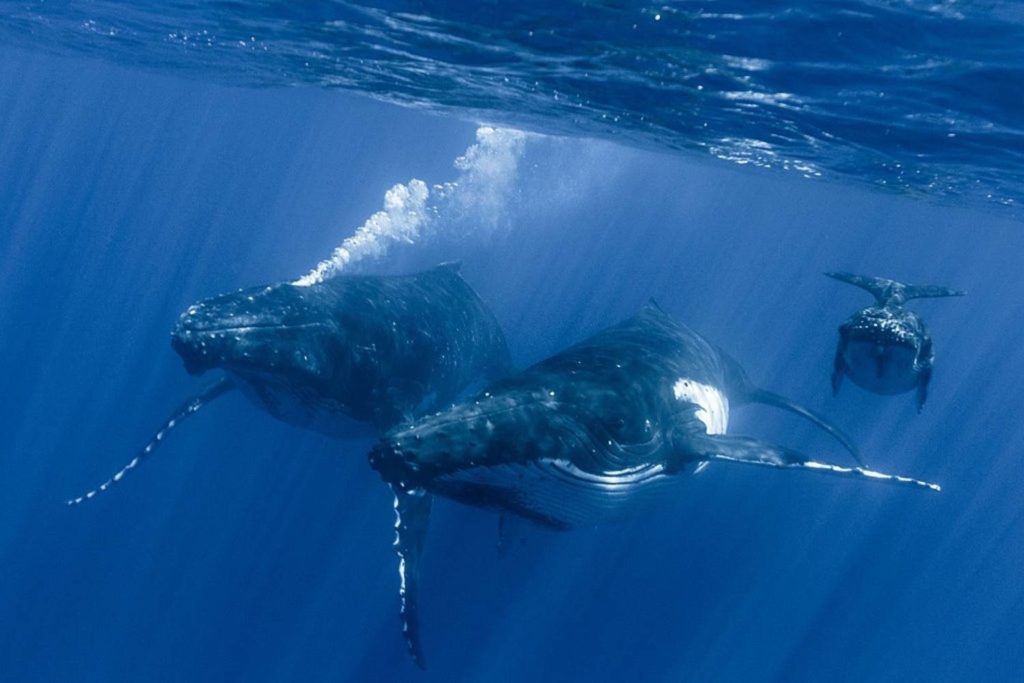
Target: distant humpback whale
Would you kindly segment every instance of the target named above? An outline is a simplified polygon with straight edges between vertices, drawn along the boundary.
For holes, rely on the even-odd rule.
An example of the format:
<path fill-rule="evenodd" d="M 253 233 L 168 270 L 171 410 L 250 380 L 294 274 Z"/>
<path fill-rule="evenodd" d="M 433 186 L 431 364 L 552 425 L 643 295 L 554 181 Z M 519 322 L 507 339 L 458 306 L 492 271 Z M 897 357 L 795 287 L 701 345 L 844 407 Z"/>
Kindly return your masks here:
<path fill-rule="evenodd" d="M 903 284 L 889 279 L 862 276 L 841 272 L 830 272 L 825 275 L 867 290 L 876 298 L 876 304 L 857 311 L 839 327 L 839 337 L 831 380 L 834 394 L 838 393 L 844 374 L 860 387 L 877 394 L 892 395 L 904 393 L 916 388 L 918 412 L 925 405 L 934 359 L 933 342 L 921 317 L 902 306 L 906 301 L 916 298 L 963 296 L 966 292 L 935 286 L 919 286 Z"/>
<path fill-rule="evenodd" d="M 75 504 L 92 497 L 120 479 L 156 448 L 170 430 L 210 401 L 235 388 L 273 416 L 291 424 L 336 436 L 350 433 L 364 423 L 381 432 L 401 421 L 449 404 L 463 391 L 506 373 L 510 363 L 505 338 L 494 316 L 458 273 L 458 264 L 445 264 L 417 274 L 400 276 L 339 276 L 308 287 L 283 283 L 247 289 L 201 301 L 189 307 L 179 318 L 171 343 L 192 375 L 220 368 L 226 376 L 182 404 L 140 453 L 103 485 L 69 502 Z"/>
<path fill-rule="evenodd" d="M 789 449 L 752 438 L 726 435 L 733 406 L 754 401 L 792 408 L 835 436 L 840 433 L 815 415 L 783 398 L 755 388 L 735 361 L 688 328 L 675 322 L 651 303 L 637 315 L 519 373 L 492 384 L 481 393 L 442 412 L 393 429 L 371 451 L 370 462 L 394 492 L 404 635 L 413 658 L 423 666 L 416 603 L 419 565 L 433 497 L 438 495 L 474 506 L 512 513 L 552 529 L 564 529 L 598 520 L 630 505 L 642 492 L 664 488 L 683 474 L 698 472 L 711 462 L 728 462 L 797 469 L 938 490 L 938 486 L 913 479 L 817 461 Z"/>

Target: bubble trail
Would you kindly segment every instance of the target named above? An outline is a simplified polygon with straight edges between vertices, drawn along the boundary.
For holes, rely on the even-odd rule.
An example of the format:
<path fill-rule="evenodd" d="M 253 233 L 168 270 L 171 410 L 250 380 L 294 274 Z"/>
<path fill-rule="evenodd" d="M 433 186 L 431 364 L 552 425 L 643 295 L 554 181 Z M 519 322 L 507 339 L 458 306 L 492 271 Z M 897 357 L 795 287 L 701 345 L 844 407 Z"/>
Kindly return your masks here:
<path fill-rule="evenodd" d="M 524 151 L 527 134 L 515 129 L 480 126 L 476 132 L 476 141 L 452 163 L 459 173 L 455 180 L 431 187 L 419 178 L 397 184 L 385 193 L 383 208 L 371 216 L 334 250 L 330 258 L 321 262 L 310 272 L 292 283 L 299 286 L 309 286 L 333 277 L 354 263 L 367 259 L 379 259 L 387 254 L 392 245 L 399 243 L 413 244 L 441 233 L 471 226 L 475 234 L 489 235 L 500 225 L 516 182 L 520 160 Z"/>

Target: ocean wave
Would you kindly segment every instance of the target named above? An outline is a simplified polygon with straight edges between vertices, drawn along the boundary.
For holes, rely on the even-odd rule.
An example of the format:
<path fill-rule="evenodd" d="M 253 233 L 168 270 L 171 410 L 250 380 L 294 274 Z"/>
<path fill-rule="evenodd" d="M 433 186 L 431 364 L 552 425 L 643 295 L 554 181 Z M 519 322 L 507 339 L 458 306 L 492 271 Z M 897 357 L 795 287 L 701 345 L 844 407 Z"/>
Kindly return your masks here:
<path fill-rule="evenodd" d="M 919 0 L 648 2 L 353 2 L 279 3 L 238 0 L 231 2 L 66 2 L 0 2 L 0 34 L 8 44 L 92 55 L 246 85 L 309 85 L 347 89 L 401 104 L 446 111 L 546 133 L 600 136 L 639 146 L 695 151 L 737 163 L 794 171 L 808 177 L 842 179 L 902 193 L 963 202 L 1019 207 L 1024 201 L 1024 11 L 1018 2 Z"/>

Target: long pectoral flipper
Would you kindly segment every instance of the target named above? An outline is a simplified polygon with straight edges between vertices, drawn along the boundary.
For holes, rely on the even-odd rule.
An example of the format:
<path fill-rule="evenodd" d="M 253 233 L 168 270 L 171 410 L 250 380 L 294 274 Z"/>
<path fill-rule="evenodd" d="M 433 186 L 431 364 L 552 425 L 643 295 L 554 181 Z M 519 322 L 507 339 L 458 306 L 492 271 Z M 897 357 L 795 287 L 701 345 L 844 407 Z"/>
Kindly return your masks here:
<path fill-rule="evenodd" d="M 846 467 L 813 460 L 796 451 L 748 437 L 716 435 L 694 435 L 689 438 L 691 448 L 695 448 L 700 454 L 689 453 L 688 459 L 732 462 L 780 468 L 799 469 L 822 473 L 937 491 L 942 490 L 939 485 L 908 477 L 884 473 L 861 467 Z"/>
<path fill-rule="evenodd" d="M 420 560 L 428 526 L 433 496 L 421 489 L 405 490 L 392 486 L 395 497 L 396 535 L 394 546 L 399 559 L 401 613 L 403 634 L 410 653 L 417 665 L 421 668 L 426 669 L 419 632 L 418 611 L 418 591 Z"/>
<path fill-rule="evenodd" d="M 153 453 L 169 432 L 182 422 L 186 418 L 198 412 L 203 406 L 227 392 L 235 386 L 228 378 L 224 378 L 179 405 L 164 424 L 154 435 L 143 449 L 126 465 L 101 485 L 76 498 L 67 500 L 67 505 L 76 505 L 94 497 L 122 479 L 127 472 L 135 468 L 147 457 Z"/>
<path fill-rule="evenodd" d="M 864 464 L 856 447 L 848 436 L 817 413 L 786 398 L 768 391 L 758 389 L 752 392 L 750 401 L 781 408 L 801 416 L 813 423 L 839 441 L 852 456 L 857 463 L 863 467 Z"/>

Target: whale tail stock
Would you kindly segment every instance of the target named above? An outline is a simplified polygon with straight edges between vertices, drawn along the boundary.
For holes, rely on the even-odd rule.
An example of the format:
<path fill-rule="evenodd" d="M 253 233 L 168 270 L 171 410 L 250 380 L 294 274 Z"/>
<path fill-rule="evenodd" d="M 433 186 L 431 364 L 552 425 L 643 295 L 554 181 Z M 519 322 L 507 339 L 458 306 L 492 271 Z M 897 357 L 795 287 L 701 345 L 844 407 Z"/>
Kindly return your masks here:
<path fill-rule="evenodd" d="M 77 505 L 94 497 L 122 479 L 129 471 L 135 468 L 146 458 L 154 452 L 169 432 L 177 426 L 185 419 L 196 413 L 205 405 L 231 390 L 235 386 L 229 379 L 225 377 L 191 397 L 179 405 L 141 451 L 126 465 L 101 485 L 75 498 L 66 500 L 67 505 L 72 506 Z"/>
<path fill-rule="evenodd" d="M 856 286 L 869 292 L 874 296 L 879 306 L 898 305 L 915 298 L 927 298 L 965 296 L 966 292 L 938 286 L 927 285 L 923 286 L 906 284 L 883 278 L 857 275 L 844 272 L 825 272 L 825 276 Z"/>
<path fill-rule="evenodd" d="M 684 451 L 691 451 L 685 459 L 694 460 L 692 450 L 696 449 L 699 454 L 696 459 L 700 461 L 720 461 L 789 469 L 798 469 L 844 477 L 935 491 L 941 491 L 940 485 L 913 478 L 880 472 L 860 466 L 846 467 L 811 459 L 796 451 L 748 437 L 703 434 L 689 436 L 689 447 Z"/>

